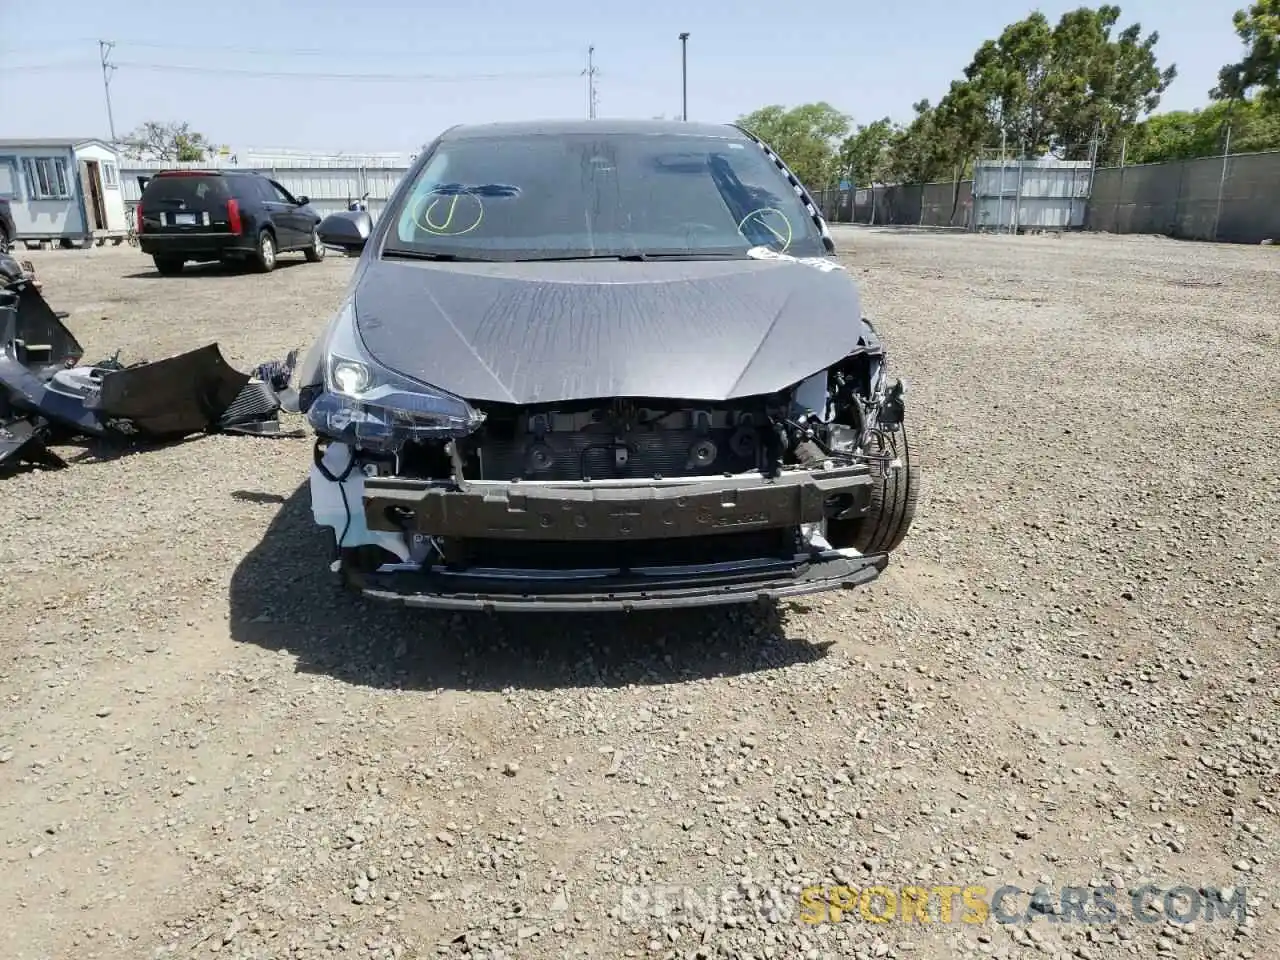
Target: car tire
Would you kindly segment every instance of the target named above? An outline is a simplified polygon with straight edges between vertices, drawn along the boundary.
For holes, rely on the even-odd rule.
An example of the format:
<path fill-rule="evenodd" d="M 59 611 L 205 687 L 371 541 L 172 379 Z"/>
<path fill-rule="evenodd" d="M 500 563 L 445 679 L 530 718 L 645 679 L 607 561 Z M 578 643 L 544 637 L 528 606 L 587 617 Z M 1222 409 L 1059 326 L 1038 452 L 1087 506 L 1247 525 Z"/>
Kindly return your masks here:
<path fill-rule="evenodd" d="M 154 265 L 158 273 L 164 276 L 172 276 L 182 273 L 185 261 L 179 257 L 156 255 L 153 258 Z"/>
<path fill-rule="evenodd" d="M 304 249 L 304 254 L 307 261 L 313 263 L 321 262 L 325 257 L 327 250 L 320 240 L 318 227 L 313 230 L 312 244 Z"/>
<path fill-rule="evenodd" d="M 12 242 L 6 230 L 0 229 L 0 254 L 8 254 L 10 251 L 12 246 Z"/>
<path fill-rule="evenodd" d="M 867 514 L 855 518 L 828 520 L 826 538 L 833 547 L 840 549 L 852 547 L 865 555 L 890 553 L 900 546 L 910 529 L 916 510 L 920 484 L 919 468 L 912 462 L 906 424 L 901 424 L 892 436 L 896 442 L 896 451 L 892 446 L 885 452 L 894 453 L 901 462 L 901 467 L 877 479 L 872 487 Z"/>
<path fill-rule="evenodd" d="M 259 232 L 254 252 L 252 256 L 252 261 L 257 272 L 266 273 L 275 269 L 277 257 L 277 250 L 274 235 L 268 230 L 264 229 Z"/>

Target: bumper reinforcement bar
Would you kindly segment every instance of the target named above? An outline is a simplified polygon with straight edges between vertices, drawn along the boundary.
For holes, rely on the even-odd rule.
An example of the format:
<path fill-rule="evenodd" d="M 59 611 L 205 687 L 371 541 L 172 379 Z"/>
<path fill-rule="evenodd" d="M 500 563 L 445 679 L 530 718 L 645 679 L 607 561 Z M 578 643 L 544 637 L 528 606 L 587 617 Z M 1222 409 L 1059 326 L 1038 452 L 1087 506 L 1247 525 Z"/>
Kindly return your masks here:
<path fill-rule="evenodd" d="M 835 495 L 850 498 L 841 509 L 855 513 L 867 504 L 873 481 L 868 466 L 860 465 L 810 472 L 798 471 L 778 477 L 740 476 L 692 481 L 614 484 L 470 483 L 459 489 L 437 483 L 394 477 L 369 477 L 364 484 L 364 510 L 368 529 L 387 532 L 413 532 L 442 537 L 554 541 L 594 541 L 660 539 L 713 535 L 815 523 L 825 518 L 827 499 Z"/>

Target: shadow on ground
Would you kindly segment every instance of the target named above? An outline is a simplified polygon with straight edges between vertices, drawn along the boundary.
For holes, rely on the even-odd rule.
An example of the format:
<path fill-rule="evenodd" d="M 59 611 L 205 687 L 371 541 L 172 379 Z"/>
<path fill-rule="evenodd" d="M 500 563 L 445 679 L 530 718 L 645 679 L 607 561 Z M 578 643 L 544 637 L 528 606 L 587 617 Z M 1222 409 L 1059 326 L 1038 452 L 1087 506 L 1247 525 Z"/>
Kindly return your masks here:
<path fill-rule="evenodd" d="M 164 276 L 154 269 L 147 269 L 124 275 L 126 279 L 165 280 L 172 282 L 180 282 L 185 277 L 234 277 L 257 274 L 249 264 L 233 262 L 212 261 L 203 263 L 187 263 L 181 273 L 173 276 Z M 273 272 L 302 265 L 308 263 L 302 255 L 280 254 L 290 259 L 278 259 Z"/>
<path fill-rule="evenodd" d="M 326 674 L 357 685 L 391 688 L 492 690 L 664 684 L 717 676 L 732 676 L 820 660 L 828 647 L 788 636 L 778 609 L 749 606 L 630 614 L 457 614 L 405 608 L 366 601 L 342 590 L 328 567 L 332 552 L 325 533 L 313 525 L 308 487 L 304 484 L 284 502 L 260 541 L 234 570 L 230 586 L 230 626 L 234 640 L 294 655 L 300 672 Z M 260 499 L 247 491 L 236 491 L 237 500 Z"/>

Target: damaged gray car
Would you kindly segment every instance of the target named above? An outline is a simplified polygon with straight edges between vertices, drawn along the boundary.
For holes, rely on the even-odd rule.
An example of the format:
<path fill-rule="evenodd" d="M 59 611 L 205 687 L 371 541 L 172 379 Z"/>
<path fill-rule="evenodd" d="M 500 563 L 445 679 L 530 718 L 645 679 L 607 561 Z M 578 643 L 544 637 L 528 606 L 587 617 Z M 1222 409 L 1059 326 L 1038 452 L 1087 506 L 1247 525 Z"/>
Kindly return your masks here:
<path fill-rule="evenodd" d="M 310 487 L 315 522 L 333 532 L 334 570 L 366 596 L 443 609 L 601 610 L 714 605 L 788 597 L 866 584 L 882 571 L 912 525 L 919 483 L 904 424 L 903 384 L 889 377 L 883 343 L 861 309 L 856 283 L 835 261 L 830 233 L 810 195 L 767 145 L 739 127 L 679 122 L 595 121 L 454 126 L 423 150 L 375 224 L 361 210 L 330 215 L 320 226 L 323 243 L 360 257 L 343 302 L 295 372 L 298 406 L 317 433 Z"/>

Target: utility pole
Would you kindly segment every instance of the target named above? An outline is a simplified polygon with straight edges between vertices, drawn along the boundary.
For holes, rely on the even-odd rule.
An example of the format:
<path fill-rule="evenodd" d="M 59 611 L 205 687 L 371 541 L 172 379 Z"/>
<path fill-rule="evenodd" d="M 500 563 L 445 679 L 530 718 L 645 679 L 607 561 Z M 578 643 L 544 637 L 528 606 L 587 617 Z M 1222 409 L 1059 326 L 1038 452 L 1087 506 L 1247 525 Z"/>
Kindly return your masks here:
<path fill-rule="evenodd" d="M 115 144 L 116 138 L 110 88 L 111 74 L 117 69 L 109 60 L 111 51 L 116 44 L 112 41 L 99 40 L 100 58 L 111 140 Z"/>
<path fill-rule="evenodd" d="M 598 99 L 595 79 L 598 73 L 593 61 L 594 45 L 588 47 L 588 62 L 587 67 L 581 75 L 586 76 L 588 80 L 588 119 L 596 119 Z"/>
<path fill-rule="evenodd" d="M 682 32 L 678 35 L 682 46 L 682 120 L 688 122 L 687 96 L 687 41 L 690 35 L 688 32 Z"/>

